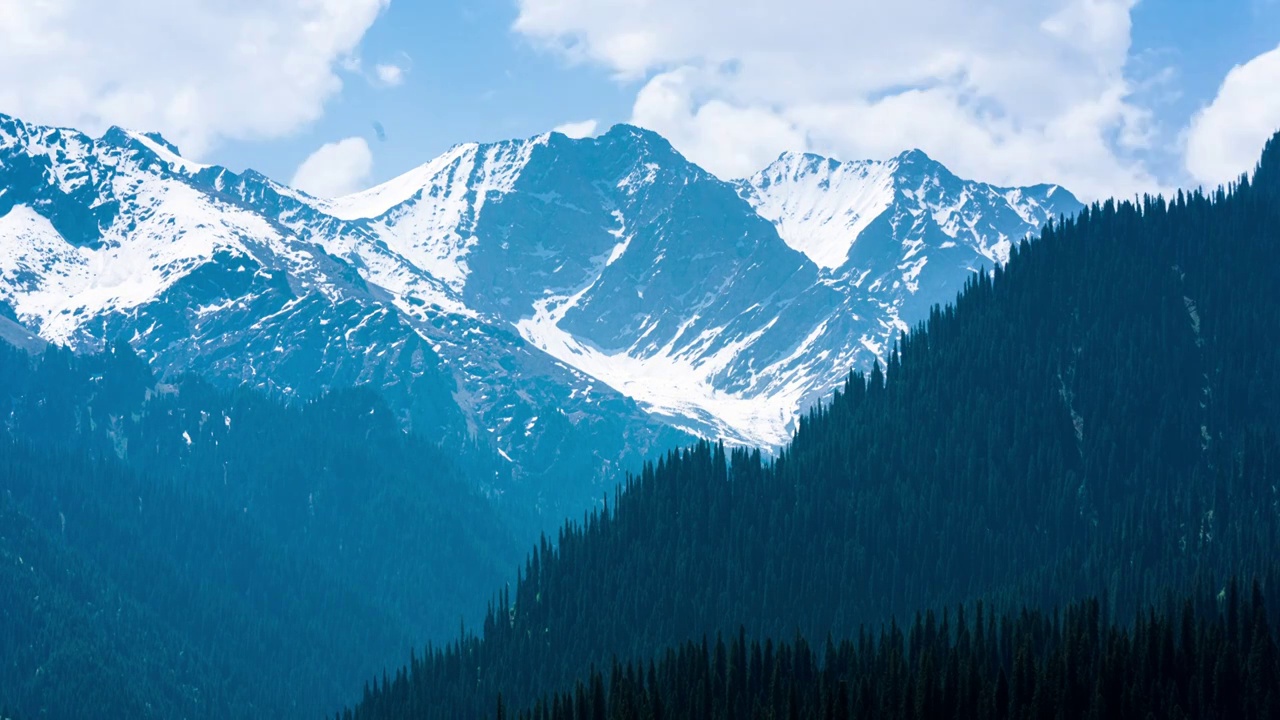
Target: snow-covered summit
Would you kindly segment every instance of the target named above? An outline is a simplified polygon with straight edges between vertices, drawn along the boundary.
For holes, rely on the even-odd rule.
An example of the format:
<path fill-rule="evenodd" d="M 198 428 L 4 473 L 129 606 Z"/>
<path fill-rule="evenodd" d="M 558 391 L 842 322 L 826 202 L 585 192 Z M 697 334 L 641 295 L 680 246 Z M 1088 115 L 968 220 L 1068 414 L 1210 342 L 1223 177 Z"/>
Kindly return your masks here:
<path fill-rule="evenodd" d="M 895 198 L 895 174 L 899 168 L 896 159 L 884 162 L 870 161 L 844 163 L 812 154 L 784 153 L 779 159 L 740 185 L 743 195 L 761 215 L 775 223 L 781 236 L 792 248 L 803 253 L 819 266 L 828 270 L 838 269 L 847 262 L 850 250 L 862 231 L 891 206 Z"/>
<path fill-rule="evenodd" d="M 502 142 L 485 145 L 472 143 L 455 146 L 444 154 L 396 178 L 367 190 L 318 204 L 329 213 L 341 219 L 379 218 L 394 208 L 412 201 L 416 204 L 448 206 L 454 202 L 459 188 L 467 188 L 482 203 L 489 193 L 503 193 L 511 191 L 511 184 L 527 162 L 534 148 L 546 144 L 550 136 L 544 135 L 530 140 Z M 463 211 L 453 208 L 445 211 L 460 217 Z"/>
<path fill-rule="evenodd" d="M 554 132 L 523 140 L 461 145 L 385 184 L 343 198 L 314 198 L 261 176 L 191 162 L 161 137 L 114 128 L 100 138 L 0 117 L 0 304 L 46 339 L 89 349 L 123 336 L 165 372 L 196 371 L 304 396 L 335 384 L 373 383 L 397 398 L 409 418 L 456 416 L 476 435 L 517 460 L 562 452 L 546 438 L 572 443 L 565 427 L 591 435 L 605 456 L 659 445 L 664 426 L 761 446 L 784 443 L 801 412 L 840 383 L 850 368 L 867 364 L 934 303 L 949 301 L 972 271 L 1007 259 L 1010 245 L 1079 203 L 1058 187 L 1000 188 L 960 179 L 917 150 L 883 161 L 842 162 L 807 154 L 787 154 L 747 180 L 728 184 L 690 162 L 657 133 L 624 124 L 581 141 Z"/>
<path fill-rule="evenodd" d="M 1040 185 L 1028 188 L 1002 188 L 960 179 L 921 150 L 913 149 L 885 161 L 867 160 L 843 162 L 813 154 L 785 153 L 758 174 L 737 182 L 741 194 L 761 215 L 775 224 L 786 242 L 829 272 L 840 271 L 857 255 L 853 251 L 858 239 L 876 220 L 886 215 L 899 220 L 910 219 L 917 236 L 936 228 L 952 242 L 963 243 L 994 263 L 1007 261 L 1009 244 L 1037 231 L 1048 219 L 1079 209 L 1078 200 L 1056 185 Z"/>

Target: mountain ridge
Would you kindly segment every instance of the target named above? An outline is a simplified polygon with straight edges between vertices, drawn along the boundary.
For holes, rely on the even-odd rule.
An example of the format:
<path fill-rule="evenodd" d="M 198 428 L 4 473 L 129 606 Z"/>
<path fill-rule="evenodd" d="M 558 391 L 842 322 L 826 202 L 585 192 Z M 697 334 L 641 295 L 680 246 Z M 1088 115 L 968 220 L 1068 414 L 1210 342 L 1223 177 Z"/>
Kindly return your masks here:
<path fill-rule="evenodd" d="M 767 213 L 752 204 L 767 192 L 798 198 L 797 186 L 807 182 L 809 201 L 838 209 L 849 193 L 798 170 L 771 183 L 725 182 L 690 162 L 657 133 L 625 124 L 583 141 L 552 132 L 521 140 L 462 144 L 392 180 L 346 198 L 315 198 L 260 175 L 187 160 L 162 137 L 112 127 L 102 138 L 0 118 L 0 296 L 22 323 L 47 340 L 84 348 L 99 347 L 121 333 L 164 372 L 195 371 L 305 396 L 335 385 L 369 382 L 391 392 L 407 420 L 486 436 L 504 457 L 557 462 L 568 440 L 542 446 L 539 425 L 554 413 L 595 439 L 591 463 L 633 460 L 691 434 L 768 446 L 780 446 L 806 407 L 841 383 L 849 368 L 869 365 L 934 304 L 949 301 L 973 272 L 1007 259 L 1007 245 L 1079 205 L 1068 193 L 1023 207 L 987 186 L 960 180 L 916 150 L 889 161 L 842 163 L 809 155 L 835 168 L 875 168 L 890 194 L 850 225 L 826 227 L 839 249 L 814 258 L 794 246 L 811 219 L 784 206 Z M 1016 190 L 1048 199 L 1056 186 Z M 433 398 L 427 410 L 415 407 L 417 393 Z"/>

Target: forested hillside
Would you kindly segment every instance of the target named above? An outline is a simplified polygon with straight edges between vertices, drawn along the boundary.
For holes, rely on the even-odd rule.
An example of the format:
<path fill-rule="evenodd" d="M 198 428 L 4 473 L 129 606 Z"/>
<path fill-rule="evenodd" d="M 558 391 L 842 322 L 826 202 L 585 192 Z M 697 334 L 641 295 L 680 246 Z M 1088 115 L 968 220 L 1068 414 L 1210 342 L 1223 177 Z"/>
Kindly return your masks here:
<path fill-rule="evenodd" d="M 143 717 L 314 717 L 356 697 L 363 678 L 394 662 L 424 637 L 456 635 L 463 614 L 471 616 L 519 556 L 514 539 L 464 475 L 468 448 L 448 447 L 405 433 L 382 401 L 370 391 L 344 391 L 292 408 L 254 392 L 222 393 L 196 379 L 158 385 L 144 364 L 122 345 L 101 356 L 79 357 L 52 347 L 37 358 L 0 345 L 0 419 L 0 694 L 0 704 L 24 718 Z"/>
<path fill-rule="evenodd" d="M 536 547 L 514 589 L 498 593 L 481 636 L 467 635 L 414 661 L 403 681 L 383 685 L 356 709 L 355 717 L 480 717 L 492 712 L 500 692 L 510 707 L 528 707 L 540 696 L 563 691 L 614 659 L 644 661 L 667 648 L 718 633 L 784 640 L 856 637 L 860 627 L 981 600 L 998 613 L 1024 605 L 1047 608 L 1098 595 L 1103 621 L 1124 621 L 1164 592 L 1266 571 L 1280 543 L 1280 344 L 1280 139 L 1270 143 L 1255 177 L 1226 190 L 1101 204 L 1046 229 L 1038 242 L 1018 246 L 1006 268 L 974 276 L 955 305 L 937 311 L 894 350 L 885 368 L 854 375 L 830 404 L 811 413 L 777 461 L 705 444 L 669 456 L 628 483 L 612 508 L 593 514 Z"/>
<path fill-rule="evenodd" d="M 533 708 L 519 714 L 520 720 L 632 720 L 642 718 L 807 718 L 817 720 L 873 720 L 1039 718 L 1272 718 L 1280 711 L 1276 623 L 1280 616 L 1273 589 L 1267 598 L 1256 580 L 1245 599 L 1235 581 L 1216 598 L 1203 594 L 1176 607 L 1171 601 L 1120 626 L 1105 620 L 1098 600 L 1079 603 L 1063 613 L 1024 612 L 994 617 L 979 603 L 973 616 L 960 607 L 954 615 L 917 614 L 909 628 L 891 625 L 853 639 L 813 646 L 800 637 L 788 642 L 748 640 L 743 633 L 729 641 L 688 643 L 647 665 L 613 663 L 606 672 L 594 671 L 570 691 L 539 700 Z M 505 717 L 509 711 L 499 703 L 494 714 Z M 405 684 L 408 676 L 401 673 L 391 682 Z M 1275 575 L 1266 584 L 1275 588 Z"/>

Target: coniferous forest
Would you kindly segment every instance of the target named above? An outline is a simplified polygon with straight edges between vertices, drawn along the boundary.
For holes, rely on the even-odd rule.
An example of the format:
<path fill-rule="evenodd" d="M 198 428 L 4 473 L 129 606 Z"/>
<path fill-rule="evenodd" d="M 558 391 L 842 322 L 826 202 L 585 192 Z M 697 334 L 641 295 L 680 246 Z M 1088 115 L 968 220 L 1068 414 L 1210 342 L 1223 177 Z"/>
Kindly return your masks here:
<path fill-rule="evenodd" d="M 1140 615 L 1163 598 L 1226 593 L 1229 577 L 1266 578 L 1280 545 L 1280 346 L 1270 340 L 1280 335 L 1280 141 L 1276 136 L 1253 177 L 1214 192 L 1098 204 L 1019 246 L 1006 267 L 975 275 L 953 306 L 938 309 L 894 349 L 885 367 L 851 376 L 843 391 L 806 417 L 792 443 L 775 460 L 706 443 L 674 453 L 627 481 L 610 505 L 542 540 L 525 563 L 517 584 L 496 594 L 481 631 L 412 657 L 407 669 L 373 684 L 352 717 L 484 717 L 526 709 L 555 717 L 881 717 L 931 717 L 939 695 L 963 686 L 938 680 L 965 662 L 972 717 L 1190 716 L 1211 717 L 1272 716 L 1270 690 L 1226 692 L 1231 683 L 1271 683 L 1273 640 L 1257 600 L 1244 612 L 1231 599 L 1225 632 L 1208 609 L 1186 616 L 1174 600 L 1155 616 Z M 955 616 L 947 631 L 912 631 L 906 653 L 891 622 L 972 606 L 981 601 L 1001 626 L 980 652 L 962 638 L 978 632 Z M 785 677 L 772 691 L 751 693 L 740 681 L 760 640 L 775 642 L 773 671 Z M 716 636 L 739 638 L 728 652 L 684 644 Z M 1261 656 L 1256 674 L 1243 670 L 1255 648 Z M 1049 611 L 1079 601 L 1063 616 Z M 835 649 L 814 653 L 826 637 Z"/>
<path fill-rule="evenodd" d="M 863 632 L 856 638 L 812 647 L 802 638 L 780 643 L 748 641 L 743 633 L 729 640 L 685 644 L 644 665 L 613 663 L 606 672 L 595 670 L 571 690 L 539 700 L 533 708 L 515 715 L 499 702 L 494 714 L 530 720 L 625 720 L 635 718 L 811 718 L 826 720 L 868 718 L 1205 718 L 1276 717 L 1280 679 L 1275 632 L 1276 604 L 1264 597 L 1257 583 L 1243 602 L 1234 580 L 1218 600 L 1207 596 L 1141 615 L 1123 627 L 1105 623 L 1098 601 L 1080 602 L 1059 615 L 1025 611 L 997 618 L 985 615 L 980 602 L 972 620 L 960 608 L 955 615 L 917 617 L 909 629 L 892 625 L 873 636 Z M 392 682 L 405 683 L 405 673 Z"/>
<path fill-rule="evenodd" d="M 83 358 L 52 346 L 37 358 L 0 344 L 0 410 L 7 432 L 0 434 L 0 709 L 7 707 L 19 717 L 80 718 L 319 717 L 354 696 L 365 678 L 426 637 L 456 635 L 463 608 L 478 607 L 519 555 L 510 531 L 466 479 L 467 448 L 445 447 L 403 431 L 379 397 L 363 390 L 337 392 L 300 407 L 289 407 L 252 391 L 224 393 L 193 377 L 161 384 L 126 346 Z"/>

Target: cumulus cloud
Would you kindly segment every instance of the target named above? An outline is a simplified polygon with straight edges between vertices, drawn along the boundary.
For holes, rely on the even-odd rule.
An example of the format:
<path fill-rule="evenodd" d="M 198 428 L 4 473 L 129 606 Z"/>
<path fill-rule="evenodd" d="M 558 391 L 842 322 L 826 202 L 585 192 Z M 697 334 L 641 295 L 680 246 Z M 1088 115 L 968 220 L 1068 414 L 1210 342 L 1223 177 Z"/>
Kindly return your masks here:
<path fill-rule="evenodd" d="M 632 122 L 664 133 L 673 144 L 696 162 L 727 178 L 748 176 L 778 157 L 780 151 L 805 149 L 808 144 L 805 133 L 798 124 L 767 105 L 746 103 L 736 104 L 714 97 L 699 103 L 695 98 L 700 88 L 714 85 L 705 75 L 691 68 L 683 68 L 655 76 L 640 92 L 634 104 Z"/>
<path fill-rule="evenodd" d="M 369 80 L 373 84 L 388 88 L 397 87 L 403 84 L 412 67 L 412 59 L 406 52 L 399 52 L 395 60 L 389 60 L 376 64 Z"/>
<path fill-rule="evenodd" d="M 0 0 L 0 109 L 32 121 L 73 126 L 97 133 L 112 124 L 162 132 L 189 153 L 198 156 L 224 138 L 256 139 L 286 136 L 320 117 L 326 101 L 340 91 L 342 83 L 337 71 L 351 58 L 365 33 L 390 0 L 76 0 Z"/>
<path fill-rule="evenodd" d="M 314 196 L 325 198 L 339 197 L 364 189 L 373 169 L 373 157 L 368 143 L 361 137 L 352 137 L 332 143 L 325 144 L 309 156 L 298 168 L 290 185 Z"/>
<path fill-rule="evenodd" d="M 405 69 L 395 64 L 388 63 L 384 64 L 378 64 L 375 68 L 375 74 L 379 82 L 384 85 L 390 87 L 396 87 L 403 83 L 406 73 Z"/>
<path fill-rule="evenodd" d="M 1230 70 L 1213 101 L 1194 117 L 1185 135 L 1185 162 L 1187 171 L 1198 181 L 1211 187 L 1234 180 L 1254 167 L 1266 142 L 1280 127 L 1280 46 Z"/>
<path fill-rule="evenodd" d="M 554 128 L 554 132 L 559 132 L 571 138 L 578 139 L 592 137 L 597 134 L 599 124 L 597 120 L 592 119 L 582 121 L 566 123 Z"/>
<path fill-rule="evenodd" d="M 1136 102 L 1125 69 L 1130 47 L 1130 12 L 1136 0 L 989 0 L 981 4 L 933 0 L 831 3 L 827 0 L 706 0 L 696 3 L 679 0 L 521 0 L 515 30 L 576 62 L 603 65 L 621 78 L 642 81 L 631 119 L 668 136 L 685 154 L 722 176 L 739 176 L 755 170 L 784 150 L 811 150 L 847 158 L 888 156 L 918 146 L 964 175 L 1001 183 L 1061 182 L 1087 198 L 1154 188 L 1156 182 L 1135 157 L 1153 141 L 1151 113 Z"/>

